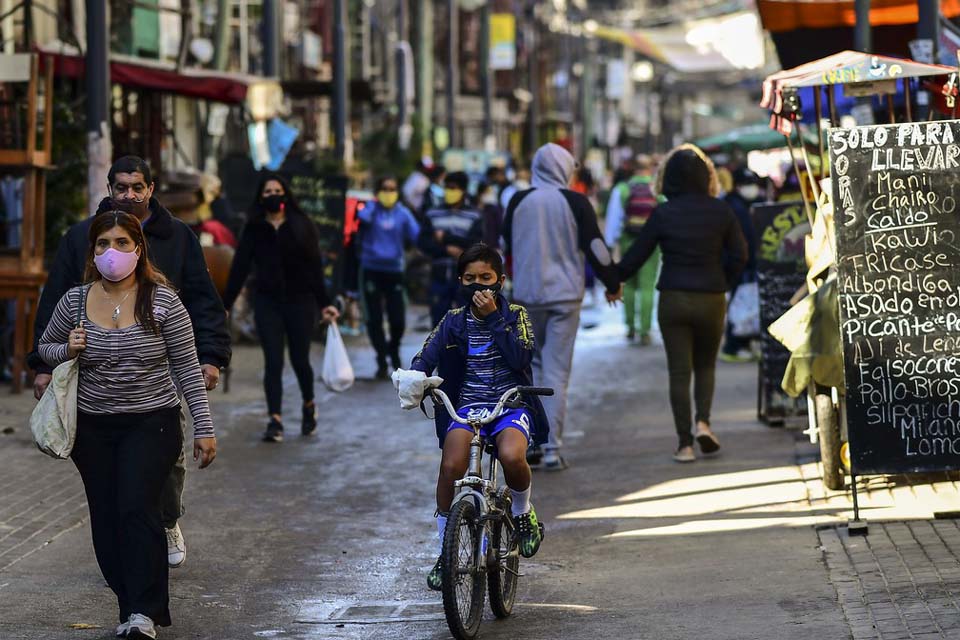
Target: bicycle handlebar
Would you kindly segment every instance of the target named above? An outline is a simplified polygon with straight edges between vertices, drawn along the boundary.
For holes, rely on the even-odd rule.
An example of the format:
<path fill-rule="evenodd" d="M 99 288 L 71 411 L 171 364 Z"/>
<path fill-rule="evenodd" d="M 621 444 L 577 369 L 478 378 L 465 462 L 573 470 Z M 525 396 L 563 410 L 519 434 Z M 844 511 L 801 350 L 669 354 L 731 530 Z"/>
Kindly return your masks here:
<path fill-rule="evenodd" d="M 518 394 L 522 395 L 527 394 L 527 395 L 548 396 L 553 396 L 555 392 L 553 388 L 527 386 L 517 386 L 515 389 Z"/>
<path fill-rule="evenodd" d="M 492 412 L 486 417 L 478 421 L 481 425 L 485 425 L 500 417 L 507 402 L 520 395 L 528 395 L 551 396 L 555 394 L 552 388 L 521 386 L 517 386 L 507 391 L 503 394 Z M 469 426 L 471 421 L 460 417 L 454 408 L 447 394 L 438 388 L 431 388 L 430 393 L 435 400 L 439 400 L 444 406 L 452 419 L 461 424 Z"/>

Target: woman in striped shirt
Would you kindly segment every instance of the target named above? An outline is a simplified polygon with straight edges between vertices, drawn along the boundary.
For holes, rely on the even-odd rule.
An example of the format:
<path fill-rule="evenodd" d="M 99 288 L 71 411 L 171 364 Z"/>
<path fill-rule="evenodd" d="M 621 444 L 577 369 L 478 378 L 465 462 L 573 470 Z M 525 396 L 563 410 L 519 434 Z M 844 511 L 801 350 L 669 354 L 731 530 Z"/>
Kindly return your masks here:
<path fill-rule="evenodd" d="M 148 259 L 141 226 L 134 216 L 121 212 L 99 213 L 90 228 L 85 285 L 71 289 L 61 299 L 38 345 L 40 355 L 51 367 L 79 356 L 77 438 L 71 455 L 83 479 L 89 506 L 95 555 L 105 579 L 118 598 L 120 613 L 119 637 L 156 638 L 156 626 L 170 626 L 167 551 L 159 508 L 160 491 L 182 448 L 177 383 L 189 407 L 194 423 L 194 458 L 205 469 L 216 457 L 216 442 L 190 319 L 178 296 Z"/>

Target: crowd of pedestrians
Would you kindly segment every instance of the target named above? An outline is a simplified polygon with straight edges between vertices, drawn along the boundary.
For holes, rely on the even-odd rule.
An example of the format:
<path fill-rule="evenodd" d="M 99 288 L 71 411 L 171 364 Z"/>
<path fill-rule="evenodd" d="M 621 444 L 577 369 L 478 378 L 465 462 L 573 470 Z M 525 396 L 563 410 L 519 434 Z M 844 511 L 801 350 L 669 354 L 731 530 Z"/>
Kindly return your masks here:
<path fill-rule="evenodd" d="M 552 471 L 566 469 L 567 392 L 585 296 L 599 280 L 610 303 L 623 299 L 627 339 L 641 347 L 653 343 L 655 308 L 669 373 L 669 394 L 678 440 L 674 460 L 692 463 L 695 443 L 708 455 L 721 446 L 710 425 L 715 363 L 726 333 L 725 356 L 743 360 L 750 344 L 731 332 L 725 320 L 728 291 L 756 276 L 748 206 L 759 198 L 759 179 L 746 169 L 733 173 L 733 189 L 722 198 L 714 165 L 699 149 L 685 144 L 661 159 L 638 155 L 606 188 L 561 145 L 547 143 L 536 152 L 529 167 L 492 167 L 481 177 L 450 171 L 424 157 L 404 181 L 393 175 L 376 176 L 373 200 L 359 211 L 354 245 L 367 332 L 375 354 L 377 380 L 405 366 L 400 352 L 406 328 L 407 257 L 417 251 L 430 260 L 429 309 L 434 330 L 412 367 L 428 375 L 453 357 L 464 375 L 454 397 L 462 408 L 515 378 L 556 390 L 516 425 L 526 425 L 525 439 L 503 437 L 504 464 L 531 555 L 539 544 L 536 517 L 529 504 L 529 464 Z M 231 360 L 228 314 L 242 295 L 252 308 L 264 361 L 263 380 L 267 425 L 262 440 L 277 443 L 284 437 L 283 370 L 286 350 L 300 388 L 301 434 L 308 437 L 318 429 L 310 346 L 318 324 L 336 321 L 341 314 L 327 286 L 317 227 L 300 207 L 284 177 L 265 172 L 255 190 L 221 297 L 212 281 L 195 231 L 159 204 L 149 166 L 137 157 L 117 159 L 109 174 L 109 193 L 92 217 L 72 227 L 61 240 L 37 311 L 36 348 L 29 358 L 39 399 L 58 364 L 79 357 L 78 434 L 72 457 L 87 490 L 97 561 L 119 604 L 119 637 L 156 637 L 156 628 L 171 624 L 166 571 L 185 562 L 186 545 L 180 525 L 186 456 L 191 452 L 203 469 L 216 457 L 216 437 L 206 398 Z M 465 435 L 460 433 L 445 450 L 438 488 L 438 508 L 448 507 L 452 483 L 461 472 Z M 183 401 L 193 418 L 193 447 L 189 445 Z M 437 422 L 442 445 L 448 427 Z"/>

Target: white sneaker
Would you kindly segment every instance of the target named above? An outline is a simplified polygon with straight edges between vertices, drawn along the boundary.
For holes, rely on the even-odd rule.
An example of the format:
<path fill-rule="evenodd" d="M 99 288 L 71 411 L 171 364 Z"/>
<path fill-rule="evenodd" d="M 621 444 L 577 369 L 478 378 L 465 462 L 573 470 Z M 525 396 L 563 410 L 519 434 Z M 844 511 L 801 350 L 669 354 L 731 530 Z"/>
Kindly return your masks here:
<path fill-rule="evenodd" d="M 123 638 L 127 637 L 129 629 L 129 622 L 126 622 L 119 625 L 116 630 L 116 637 Z"/>
<path fill-rule="evenodd" d="M 178 522 L 172 529 L 165 529 L 166 533 L 168 552 L 168 564 L 170 568 L 178 568 L 185 562 L 186 552 L 185 542 Z"/>
<path fill-rule="evenodd" d="M 152 620 L 148 617 L 141 614 L 131 614 L 127 624 L 128 626 L 127 638 L 141 639 L 157 639 L 157 634 L 156 629 Z"/>
<path fill-rule="evenodd" d="M 547 471 L 556 471 L 565 470 L 568 466 L 565 460 L 556 449 L 544 449 L 544 452 L 542 460 L 542 468 Z"/>

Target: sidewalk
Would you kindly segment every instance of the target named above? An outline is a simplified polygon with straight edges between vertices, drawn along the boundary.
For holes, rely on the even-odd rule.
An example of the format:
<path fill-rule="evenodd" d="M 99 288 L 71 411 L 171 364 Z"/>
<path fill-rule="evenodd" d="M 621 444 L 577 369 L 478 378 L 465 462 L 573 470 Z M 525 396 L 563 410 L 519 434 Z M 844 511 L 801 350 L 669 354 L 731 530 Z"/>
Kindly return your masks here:
<path fill-rule="evenodd" d="M 29 432 L 28 418 L 35 404 L 31 390 L 18 396 L 6 395 L 0 402 L 0 431 L 8 431 L 0 436 L 0 590 L 3 585 L 2 573 L 65 534 L 85 524 L 87 516 L 86 503 L 81 482 L 72 462 L 54 460 L 43 455 L 36 449 Z M 5 386 L 0 393 L 8 394 Z"/>

